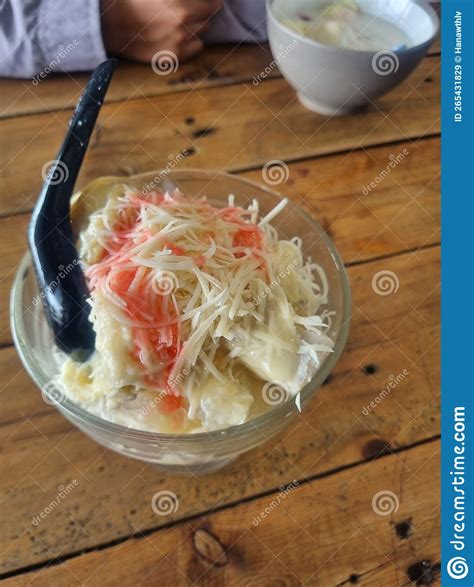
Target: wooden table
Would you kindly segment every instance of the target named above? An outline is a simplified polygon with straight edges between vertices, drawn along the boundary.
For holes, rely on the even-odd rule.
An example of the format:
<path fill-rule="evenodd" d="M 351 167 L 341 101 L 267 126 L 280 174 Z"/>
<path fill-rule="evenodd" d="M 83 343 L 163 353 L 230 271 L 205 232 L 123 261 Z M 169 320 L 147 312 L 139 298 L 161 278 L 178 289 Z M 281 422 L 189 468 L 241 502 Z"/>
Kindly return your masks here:
<path fill-rule="evenodd" d="M 273 60 L 267 47 L 216 47 L 167 76 L 158 76 L 147 66 L 123 64 L 116 75 L 81 175 L 81 184 L 100 174 L 130 174 L 162 167 L 185 148 L 189 154 L 180 167 L 223 168 L 263 183 L 262 166 L 270 160 L 284 160 L 290 166 L 288 180 L 277 187 L 314 214 L 334 240 L 347 265 L 353 292 L 353 320 L 349 342 L 341 360 L 310 406 L 287 431 L 221 471 L 201 478 L 176 476 L 100 448 L 47 405 L 23 369 L 12 344 L 8 320 L 8 295 L 15 269 L 26 248 L 25 229 L 40 185 L 42 165 L 54 158 L 86 76 L 52 76 L 35 86 L 29 81 L 0 80 L 0 180 L 1 288 L 0 369 L 2 396 L 2 575 L 5 585 L 237 585 L 381 585 L 439 584 L 439 131 L 439 53 L 437 45 L 407 81 L 360 115 L 326 119 L 304 109 L 276 70 L 258 85 L 251 81 Z M 179 499 L 178 511 L 166 516 L 155 515 L 151 507 L 152 496 L 159 490 L 173 491 Z M 397 290 L 387 296 L 378 294 L 374 276 L 389 271 Z M 46 510 L 47 514 L 36 525 L 34 519 Z M 73 488 L 57 500 L 61 488 Z"/>

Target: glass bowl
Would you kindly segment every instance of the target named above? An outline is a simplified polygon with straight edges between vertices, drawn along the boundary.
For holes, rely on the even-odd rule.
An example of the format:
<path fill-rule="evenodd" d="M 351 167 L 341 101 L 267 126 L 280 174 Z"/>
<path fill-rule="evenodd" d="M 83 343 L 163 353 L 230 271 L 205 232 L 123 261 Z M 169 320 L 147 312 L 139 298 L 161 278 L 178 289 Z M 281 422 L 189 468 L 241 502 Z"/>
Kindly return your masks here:
<path fill-rule="evenodd" d="M 244 424 L 206 433 L 173 435 L 141 431 L 110 422 L 85 410 L 66 397 L 51 381 L 57 369 L 51 353 L 54 342 L 44 314 L 30 257 L 25 255 L 17 272 L 11 293 L 10 316 L 15 345 L 25 367 L 42 392 L 44 401 L 55 406 L 69 420 L 86 434 L 102 445 L 123 455 L 158 465 L 172 471 L 202 473 L 216 470 L 235 459 L 239 455 L 265 442 L 286 427 L 298 410 L 293 399 L 270 408 L 268 412 Z M 302 410 L 328 376 L 341 354 L 348 336 L 351 304 L 349 283 L 342 261 L 334 245 L 321 226 L 305 211 L 290 201 L 286 208 L 273 222 L 282 237 L 300 236 L 305 252 L 322 266 L 329 281 L 328 310 L 335 312 L 329 332 L 335 343 L 334 351 L 323 358 L 319 369 L 300 394 Z M 251 181 L 226 173 L 185 169 L 162 172 L 153 172 L 125 178 L 108 178 L 111 184 L 119 182 L 142 189 L 168 189 L 175 185 L 192 197 L 206 196 L 213 205 L 227 205 L 227 195 L 233 193 L 237 205 L 243 206 L 250 203 L 252 198 L 258 199 L 262 214 L 268 213 L 283 197 Z"/>

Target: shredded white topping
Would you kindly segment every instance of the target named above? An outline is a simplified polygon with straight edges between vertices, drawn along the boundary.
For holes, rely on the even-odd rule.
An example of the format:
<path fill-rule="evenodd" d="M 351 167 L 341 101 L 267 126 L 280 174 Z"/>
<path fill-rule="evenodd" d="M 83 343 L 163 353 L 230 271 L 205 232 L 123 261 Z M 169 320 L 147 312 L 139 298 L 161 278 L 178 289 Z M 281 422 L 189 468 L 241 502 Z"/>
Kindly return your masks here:
<path fill-rule="evenodd" d="M 325 333 L 331 316 L 322 308 L 327 302 L 329 284 L 322 268 L 310 259 L 304 259 L 302 241 L 297 236 L 289 240 L 280 239 L 276 228 L 270 224 L 288 205 L 286 198 L 262 217 L 257 199 L 246 208 L 238 207 L 233 194 L 229 195 L 227 208 L 216 208 L 204 199 L 192 199 L 175 190 L 174 194 L 151 192 L 144 195 L 124 186 L 122 196 L 108 199 L 104 208 L 92 214 L 87 227 L 80 236 L 80 251 L 91 290 L 92 319 L 97 336 L 96 352 L 90 362 L 89 395 L 82 390 L 81 398 L 92 406 L 92 398 L 128 393 L 136 398 L 154 396 L 158 407 L 143 419 L 142 427 L 162 430 L 175 429 L 179 431 L 210 430 L 240 423 L 274 405 L 262 396 L 262 390 L 268 382 L 280 384 L 289 395 L 296 396 L 314 374 L 322 357 L 332 349 L 332 341 Z M 71 366 L 68 362 L 67 369 L 68 386 L 72 386 Z"/>

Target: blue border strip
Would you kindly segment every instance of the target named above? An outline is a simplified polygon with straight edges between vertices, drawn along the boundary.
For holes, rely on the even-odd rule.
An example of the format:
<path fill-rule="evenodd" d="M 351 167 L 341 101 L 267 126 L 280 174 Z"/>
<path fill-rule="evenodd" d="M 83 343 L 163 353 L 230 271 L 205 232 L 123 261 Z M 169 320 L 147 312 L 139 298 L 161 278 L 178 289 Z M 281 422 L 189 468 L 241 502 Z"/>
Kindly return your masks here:
<path fill-rule="evenodd" d="M 474 159 L 474 0 L 443 0 L 442 5 L 442 197 L 442 341 L 441 345 L 442 371 L 442 454 L 441 465 L 442 587 L 474 585 L 474 403 L 474 347 L 473 343 L 474 323 Z"/>

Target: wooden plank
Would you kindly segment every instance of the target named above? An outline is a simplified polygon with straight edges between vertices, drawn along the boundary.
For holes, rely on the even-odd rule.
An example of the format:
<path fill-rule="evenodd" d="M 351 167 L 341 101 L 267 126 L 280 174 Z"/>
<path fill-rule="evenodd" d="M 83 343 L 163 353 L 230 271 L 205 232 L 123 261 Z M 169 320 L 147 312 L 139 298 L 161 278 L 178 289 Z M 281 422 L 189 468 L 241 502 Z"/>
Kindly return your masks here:
<path fill-rule="evenodd" d="M 440 35 L 438 35 L 429 50 L 428 54 L 439 54 L 441 51 L 441 40 Z"/>
<path fill-rule="evenodd" d="M 354 311 L 349 344 L 328 383 L 319 390 L 310 406 L 279 436 L 242 457 L 223 471 L 200 478 L 173 476 L 154 467 L 106 451 L 71 426 L 53 407 L 46 405 L 22 368 L 13 348 L 0 350 L 0 371 L 2 375 L 2 419 L 0 430 L 5 469 L 10 472 L 0 480 L 1 505 L 5 521 L 0 546 L 4 552 L 2 573 L 77 551 L 167 523 L 171 518 L 154 515 L 150 507 L 150 499 L 159 489 L 172 489 L 180 498 L 180 507 L 173 519 L 180 519 L 278 487 L 282 483 L 319 474 L 433 437 L 439 432 L 438 276 L 439 250 L 429 249 L 351 267 L 349 273 L 353 289 Z M 371 284 L 374 275 L 383 269 L 395 272 L 400 284 L 398 291 L 389 296 L 375 295 Z M 57 495 L 59 485 L 66 486 L 78 482 L 56 509 L 36 526 L 32 522 Z"/>
<path fill-rule="evenodd" d="M 420 140 L 414 147 L 408 143 L 373 148 L 355 152 L 350 155 L 337 155 L 289 164 L 287 181 L 274 187 L 306 206 L 308 210 L 324 227 L 334 240 L 346 262 L 365 260 L 439 242 L 439 138 Z M 0 293 L 0 342 L 7 343 L 11 341 L 8 323 L 8 297 L 15 270 L 26 249 L 26 227 L 29 216 L 23 214 L 8 218 L 0 219 L 0 231 L 4 236 Z M 374 189 L 366 189 L 394 159 L 405 152 L 409 152 Z M 260 169 L 242 174 L 260 183 L 265 183 Z"/>
<path fill-rule="evenodd" d="M 410 584 L 418 578 L 417 584 L 439 585 L 440 554 L 439 535 L 439 440 L 410 450 L 300 485 L 285 486 L 280 492 L 264 496 L 143 537 L 138 537 L 112 547 L 78 556 L 60 565 L 25 574 L 6 581 L 5 585 L 67 586 L 88 584 L 103 585 L 246 585 L 331 585 L 394 586 Z M 429 567 L 422 578 L 421 561 L 428 561 Z"/>
<path fill-rule="evenodd" d="M 0 344 L 8 344 L 12 342 L 12 336 L 10 331 L 9 318 L 9 298 L 16 268 L 27 249 L 26 238 L 27 225 L 29 220 L 29 215 L 18 215 L 11 218 L 4 219 L 0 219 L 0 233 L 4 235 L 5 239 L 2 246 L 2 252 L 0 282 Z"/>
<path fill-rule="evenodd" d="M 142 171 L 166 168 L 183 150 L 189 155 L 178 164 L 185 167 L 220 168 L 235 170 L 258 167 L 273 159 L 292 160 L 402 140 L 418 141 L 420 136 L 431 135 L 439 132 L 439 57 L 428 57 L 406 82 L 379 100 L 377 104 L 356 115 L 328 118 L 309 112 L 299 104 L 292 89 L 280 78 L 257 85 L 241 84 L 141 99 L 106 105 L 101 113 L 100 124 L 85 161 L 80 184 L 100 175 L 125 175 Z M 41 171 L 47 161 L 54 159 L 67 127 L 70 112 L 34 115 L 0 121 L 0 180 L 2 187 L 0 214 L 30 209 L 42 183 Z"/>
<path fill-rule="evenodd" d="M 288 166 L 287 180 L 274 187 L 305 207 L 322 225 L 335 242 L 346 264 L 365 260 L 439 242 L 440 210 L 439 200 L 440 152 L 440 141 L 438 137 L 420 141 L 416 144 L 404 143 L 362 150 L 350 153 L 297 162 Z M 240 174 L 259 183 L 264 182 L 265 174 L 259 169 Z"/>
<path fill-rule="evenodd" d="M 122 61 L 115 76 L 107 97 L 107 102 L 112 102 L 186 91 L 192 88 L 198 89 L 249 81 L 260 74 L 274 60 L 267 44 L 252 45 L 239 45 L 209 47 L 194 59 L 180 65 L 177 71 L 165 76 L 158 76 L 148 64 L 139 64 Z M 88 79 L 88 74 L 53 74 L 35 85 L 29 80 L 0 79 L 0 118 L 37 113 L 57 111 L 73 107 Z M 279 76 L 278 68 L 270 68 L 267 79 Z M 440 48 L 438 39 L 430 50 L 430 54 L 437 54 Z"/>
<path fill-rule="evenodd" d="M 115 75 L 107 96 L 107 102 L 114 102 L 139 98 L 143 96 L 155 96 L 215 86 L 227 85 L 251 80 L 266 68 L 273 59 L 268 45 L 251 45 L 245 44 L 240 46 L 226 45 L 210 47 L 190 61 L 180 64 L 176 71 L 165 75 L 158 75 L 149 64 L 141 64 L 122 61 Z M 0 80 L 0 118 L 36 113 L 57 111 L 73 107 L 89 77 L 89 73 L 53 74 L 35 84 L 30 79 L 24 80 L 4 79 Z M 268 77 L 276 77 L 280 73 L 274 67 Z"/>

